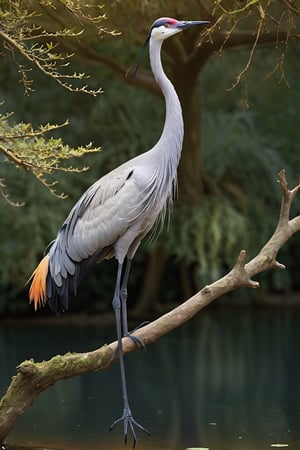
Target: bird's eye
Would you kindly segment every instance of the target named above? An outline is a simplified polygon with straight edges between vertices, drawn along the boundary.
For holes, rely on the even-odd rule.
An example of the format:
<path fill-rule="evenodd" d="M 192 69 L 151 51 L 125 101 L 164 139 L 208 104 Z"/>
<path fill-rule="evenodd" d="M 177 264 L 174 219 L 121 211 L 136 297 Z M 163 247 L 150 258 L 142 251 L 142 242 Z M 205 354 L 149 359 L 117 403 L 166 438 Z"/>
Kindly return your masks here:
<path fill-rule="evenodd" d="M 164 26 L 166 28 L 168 28 L 170 24 L 169 23 L 165 23 Z"/>

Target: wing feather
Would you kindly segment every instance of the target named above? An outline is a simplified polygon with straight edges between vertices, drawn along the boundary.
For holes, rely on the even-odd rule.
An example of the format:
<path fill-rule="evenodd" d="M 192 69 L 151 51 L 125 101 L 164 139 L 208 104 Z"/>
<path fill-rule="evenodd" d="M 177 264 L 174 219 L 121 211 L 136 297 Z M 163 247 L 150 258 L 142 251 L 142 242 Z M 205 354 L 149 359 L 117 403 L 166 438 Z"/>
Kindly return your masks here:
<path fill-rule="evenodd" d="M 76 270 L 76 264 L 96 254 L 100 254 L 103 249 L 110 248 L 127 229 L 132 220 L 138 217 L 137 209 L 140 202 L 140 190 L 134 181 L 133 175 L 135 168 L 125 163 L 97 181 L 85 192 L 73 208 L 61 228 L 49 252 L 50 260 L 50 272 L 57 286 L 61 286 L 67 275 L 74 275 Z M 114 256 L 110 249 L 109 255 Z"/>
<path fill-rule="evenodd" d="M 115 256 L 121 258 L 127 254 L 132 257 L 141 240 L 147 233 L 166 206 L 167 199 L 171 194 L 171 187 L 164 184 L 164 179 L 156 165 L 152 166 L 149 152 L 135 158 L 112 171 L 93 184 L 82 196 L 74 206 L 61 228 L 48 253 L 49 261 L 49 270 L 47 276 L 45 294 L 51 308 L 55 310 L 63 310 L 68 308 L 69 296 L 76 294 L 78 285 L 91 266 L 98 261 Z"/>

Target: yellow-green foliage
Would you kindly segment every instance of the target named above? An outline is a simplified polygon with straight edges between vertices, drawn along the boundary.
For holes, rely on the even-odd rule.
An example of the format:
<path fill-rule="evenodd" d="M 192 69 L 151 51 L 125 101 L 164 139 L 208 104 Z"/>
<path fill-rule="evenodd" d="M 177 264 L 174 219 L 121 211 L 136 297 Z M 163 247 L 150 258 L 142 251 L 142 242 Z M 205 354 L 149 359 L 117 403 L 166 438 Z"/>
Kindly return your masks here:
<path fill-rule="evenodd" d="M 70 68 L 70 61 L 73 57 L 73 53 L 66 51 L 61 44 L 65 40 L 79 39 L 87 30 L 93 29 L 94 34 L 109 33 L 100 26 L 104 16 L 99 14 L 99 6 L 70 1 L 66 3 L 48 1 L 30 2 L 15 0 L 7 2 L 1 2 L 0 9 L 0 35 L 1 57 L 10 56 L 16 65 L 25 94 L 29 94 L 33 90 L 32 68 L 38 69 L 41 73 L 51 78 L 62 87 L 70 91 L 90 94 L 95 96 L 101 92 L 101 88 L 93 89 L 82 83 L 87 77 L 84 72 L 73 72 Z M 86 153 L 99 150 L 90 144 L 73 148 L 63 143 L 62 139 L 48 135 L 49 132 L 54 132 L 69 123 L 66 121 L 60 125 L 52 124 L 41 125 L 34 129 L 30 123 L 12 123 L 12 113 L 2 113 L 0 117 L 0 152 L 5 157 L 0 159 L 0 163 L 9 162 L 32 173 L 54 193 L 55 180 L 48 178 L 55 170 L 75 171 L 86 170 L 63 165 L 63 161 L 72 157 L 79 157 Z M 5 181 L 0 176 L 0 195 L 10 201 L 5 191 Z M 64 17 L 63 24 L 54 17 Z M 48 26 L 52 19 L 52 27 Z"/>
<path fill-rule="evenodd" d="M 62 165 L 62 161 L 75 157 L 79 157 L 87 153 L 99 151 L 98 147 L 93 147 L 91 143 L 83 147 L 72 148 L 62 142 L 61 138 L 48 137 L 47 134 L 68 124 L 68 121 L 60 125 L 52 125 L 50 124 L 42 125 L 37 129 L 33 129 L 30 123 L 22 123 L 10 124 L 9 120 L 13 114 L 6 114 L 0 114 L 0 151 L 5 157 L 4 161 L 14 163 L 17 167 L 21 167 L 31 172 L 44 184 L 49 188 L 52 193 L 55 193 L 53 187 L 55 183 L 47 178 L 47 175 L 51 175 L 54 170 L 75 171 L 79 172 L 87 169 L 87 167 L 76 168 Z M 3 190 L 4 186 L 3 180 L 0 186 L 0 193 L 4 194 Z"/>
<path fill-rule="evenodd" d="M 99 25 L 105 16 L 98 14 L 98 8 L 93 5 L 92 14 L 88 4 L 82 5 L 78 2 L 68 1 L 68 5 L 63 2 L 41 1 L 37 2 L 33 1 L 29 2 L 16 0 L 9 2 L 2 2 L 0 6 L 0 19 L 1 23 L 0 36 L 0 45 L 2 42 L 5 53 L 11 54 L 18 68 L 26 94 L 32 92 L 32 82 L 30 78 L 31 66 L 38 68 L 41 72 L 50 77 L 63 87 L 70 91 L 86 93 L 94 96 L 101 92 L 101 88 L 93 89 L 79 83 L 89 77 L 82 73 L 70 71 L 70 59 L 74 56 L 73 52 L 62 51 L 61 43 L 66 39 L 70 40 L 74 39 L 79 40 L 81 35 L 85 33 L 86 29 L 94 28 L 94 33 L 109 33 Z M 57 19 L 63 17 L 63 22 Z M 49 21 L 52 22 L 49 28 Z"/>

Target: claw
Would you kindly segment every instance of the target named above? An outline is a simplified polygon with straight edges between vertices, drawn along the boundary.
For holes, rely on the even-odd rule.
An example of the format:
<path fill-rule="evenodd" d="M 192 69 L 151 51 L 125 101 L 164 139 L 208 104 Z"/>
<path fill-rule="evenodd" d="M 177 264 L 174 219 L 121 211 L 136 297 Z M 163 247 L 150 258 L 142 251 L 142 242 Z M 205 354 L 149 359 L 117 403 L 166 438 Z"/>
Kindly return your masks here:
<path fill-rule="evenodd" d="M 150 321 L 143 321 L 134 328 L 131 333 L 133 333 L 137 330 L 150 323 Z"/>
<path fill-rule="evenodd" d="M 145 345 L 143 341 L 129 332 L 123 337 L 127 337 L 131 339 L 136 346 L 137 349 L 141 351 L 142 349 L 145 351 L 147 350 Z M 116 359 L 117 355 L 118 352 L 119 354 L 119 348 L 117 347 L 114 351 L 111 358 L 111 362 L 112 362 Z"/>
<path fill-rule="evenodd" d="M 137 348 L 138 348 L 142 347 L 144 351 L 146 351 L 146 347 L 143 341 L 130 332 L 129 332 L 123 337 L 127 337 L 131 339 Z"/>
<path fill-rule="evenodd" d="M 144 342 L 133 334 L 136 330 L 148 324 L 149 322 L 150 321 L 145 321 L 141 323 L 130 332 L 128 332 L 122 337 L 127 337 L 131 339 L 134 343 L 136 345 L 137 349 L 141 349 L 141 348 L 145 351 L 147 350 L 145 345 Z M 114 361 L 119 350 L 118 351 L 118 346 L 113 353 L 112 358 L 111 356 L 111 361 Z"/>
<path fill-rule="evenodd" d="M 124 444 L 127 445 L 128 429 L 128 424 L 133 440 L 133 448 L 135 448 L 137 440 L 136 432 L 134 427 L 136 427 L 140 429 L 150 436 L 150 432 L 143 427 L 143 426 L 136 422 L 132 416 L 131 412 L 129 408 L 124 408 L 124 411 L 122 416 L 114 421 L 112 425 L 110 426 L 109 431 L 110 432 L 119 422 L 123 421 L 124 425 Z"/>
<path fill-rule="evenodd" d="M 128 337 L 129 338 L 133 341 L 137 348 L 140 346 L 142 347 L 144 351 L 146 351 L 146 347 L 143 341 L 137 337 L 133 334 L 135 331 L 148 324 L 150 322 L 148 321 L 143 321 L 131 331 L 127 333 L 126 333 L 124 337 Z"/>

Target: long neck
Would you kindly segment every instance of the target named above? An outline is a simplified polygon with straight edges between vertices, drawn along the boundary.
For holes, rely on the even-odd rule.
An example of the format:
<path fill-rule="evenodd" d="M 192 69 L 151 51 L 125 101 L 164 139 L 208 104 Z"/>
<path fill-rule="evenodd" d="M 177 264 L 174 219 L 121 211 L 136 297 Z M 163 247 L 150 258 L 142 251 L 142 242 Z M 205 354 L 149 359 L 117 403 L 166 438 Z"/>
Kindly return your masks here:
<path fill-rule="evenodd" d="M 161 136 L 155 147 L 155 148 L 160 150 L 163 148 L 167 154 L 167 155 L 172 161 L 172 165 L 176 172 L 181 153 L 183 138 L 183 122 L 181 106 L 175 90 L 172 84 L 165 74 L 162 66 L 160 53 L 161 51 L 162 41 L 158 41 L 150 38 L 150 60 L 152 71 L 157 83 L 161 89 L 165 99 L 166 107 L 166 116 L 163 131 Z M 175 177 L 177 173 L 172 173 L 173 177 Z"/>

